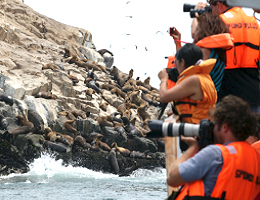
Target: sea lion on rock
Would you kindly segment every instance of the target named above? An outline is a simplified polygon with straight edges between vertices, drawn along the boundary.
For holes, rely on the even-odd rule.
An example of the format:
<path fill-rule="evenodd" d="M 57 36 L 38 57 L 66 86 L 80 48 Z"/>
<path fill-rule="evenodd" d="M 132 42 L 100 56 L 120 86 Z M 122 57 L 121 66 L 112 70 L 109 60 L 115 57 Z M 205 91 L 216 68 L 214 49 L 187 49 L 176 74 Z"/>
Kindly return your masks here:
<path fill-rule="evenodd" d="M 23 126 L 25 126 L 34 127 L 34 124 L 26 119 L 24 119 L 26 118 L 21 115 L 17 115 L 16 118 L 18 119 L 18 123 Z"/>
<path fill-rule="evenodd" d="M 129 97 L 131 103 L 133 103 L 137 105 L 138 106 L 142 106 L 146 104 L 146 102 L 141 98 L 140 97 L 140 91 L 138 90 L 133 92 L 132 92 Z"/>
<path fill-rule="evenodd" d="M 93 80 L 89 81 L 87 84 L 86 82 L 86 86 L 93 89 L 99 94 L 101 93 L 101 88 L 100 90 L 99 85 L 94 81 Z"/>
<path fill-rule="evenodd" d="M 85 147 L 83 148 L 87 147 L 87 143 L 85 138 L 79 135 L 77 135 L 74 140 L 74 143 L 79 144 L 83 147 Z"/>
<path fill-rule="evenodd" d="M 110 105 L 106 102 L 104 102 L 99 105 L 99 106 L 103 111 L 107 111 L 107 106 Z"/>
<path fill-rule="evenodd" d="M 87 88 L 85 91 L 86 95 L 90 96 L 92 99 L 92 95 L 95 94 L 95 90 L 91 88 Z"/>
<path fill-rule="evenodd" d="M 98 124 L 101 126 L 105 126 L 114 127 L 113 123 L 112 122 L 112 117 L 110 116 L 104 116 L 97 118 Z"/>
<path fill-rule="evenodd" d="M 137 108 L 137 112 L 139 116 L 143 119 L 143 121 L 149 120 L 151 117 L 150 116 L 146 111 L 147 105 L 143 105 L 145 106 L 140 106 Z"/>
<path fill-rule="evenodd" d="M 113 94 L 115 94 L 119 97 L 121 97 L 125 99 L 126 94 L 121 90 L 118 88 L 113 88 L 110 92 Z"/>
<path fill-rule="evenodd" d="M 131 167 L 125 168 L 125 169 L 121 174 L 120 172 L 119 177 L 125 176 L 129 176 L 133 171 L 137 169 L 137 162 L 135 161 L 133 161 L 133 165 Z"/>
<path fill-rule="evenodd" d="M 88 118 L 87 117 L 85 112 L 81 110 L 72 110 L 71 113 L 77 118 L 79 116 L 84 119 Z"/>
<path fill-rule="evenodd" d="M 144 153 L 137 151 L 132 151 L 130 155 L 131 158 L 139 158 L 143 159 L 147 158 L 147 156 L 150 151 L 151 150 L 147 150 L 143 152 Z"/>
<path fill-rule="evenodd" d="M 70 71 L 68 71 L 69 79 L 71 79 L 73 83 L 74 87 L 76 84 L 77 83 L 79 83 L 79 79 L 77 77 L 70 74 Z"/>
<path fill-rule="evenodd" d="M 101 85 L 100 86 L 101 89 L 111 90 L 117 87 L 111 84 L 103 84 Z"/>
<path fill-rule="evenodd" d="M 122 147 L 118 147 L 117 143 L 115 142 L 111 144 L 111 148 L 115 147 L 117 151 L 118 151 L 125 157 L 129 157 L 131 152 L 131 151 L 127 149 Z"/>
<path fill-rule="evenodd" d="M 59 112 L 59 116 L 60 115 L 66 116 L 68 119 L 72 120 L 76 120 L 76 117 L 69 111 L 63 111 Z"/>
<path fill-rule="evenodd" d="M 93 71 L 94 70 L 89 70 L 88 73 L 88 77 L 94 79 L 92 80 L 96 81 L 98 77 L 97 76 Z"/>
<path fill-rule="evenodd" d="M 107 151 L 111 151 L 111 149 L 107 144 L 103 142 L 98 139 L 94 140 L 96 141 L 96 143 L 102 150 Z"/>
<path fill-rule="evenodd" d="M 126 93 L 132 91 L 136 90 L 135 89 L 135 87 L 129 84 L 125 84 L 122 88 L 122 91 Z"/>
<path fill-rule="evenodd" d="M 52 92 L 42 92 L 44 91 L 40 92 L 35 96 L 35 98 L 39 98 L 52 99 L 56 99 L 56 96 L 52 95 Z"/>
<path fill-rule="evenodd" d="M 50 127 L 46 127 L 44 130 L 44 135 L 43 135 L 45 139 L 50 141 L 55 142 L 57 138 L 57 136 L 56 132 L 53 132 Z"/>
<path fill-rule="evenodd" d="M 119 174 L 119 167 L 118 162 L 116 156 L 116 148 L 112 148 L 107 157 L 107 158 L 109 161 L 111 166 L 115 173 L 115 174 Z"/>
<path fill-rule="evenodd" d="M 47 63 L 49 64 L 46 64 L 42 66 L 42 70 L 49 69 L 54 70 L 55 69 L 60 70 L 60 67 L 52 63 Z"/>
<path fill-rule="evenodd" d="M 126 132 L 123 126 L 125 125 L 122 123 L 118 123 L 120 124 L 116 124 L 114 127 L 115 130 L 121 135 L 125 134 Z"/>
<path fill-rule="evenodd" d="M 76 130 L 71 124 L 76 120 L 66 120 L 63 126 L 64 126 L 65 129 L 70 132 L 76 134 L 78 134 L 77 128 Z"/>
<path fill-rule="evenodd" d="M 12 135 L 17 135 L 21 134 L 34 133 L 32 132 L 36 129 L 34 127 L 26 126 L 22 126 L 18 128 L 17 128 L 10 133 Z"/>
<path fill-rule="evenodd" d="M 46 147 L 58 152 L 67 152 L 67 148 L 61 144 L 59 144 L 49 141 L 46 140 L 42 141 L 45 147 Z"/>

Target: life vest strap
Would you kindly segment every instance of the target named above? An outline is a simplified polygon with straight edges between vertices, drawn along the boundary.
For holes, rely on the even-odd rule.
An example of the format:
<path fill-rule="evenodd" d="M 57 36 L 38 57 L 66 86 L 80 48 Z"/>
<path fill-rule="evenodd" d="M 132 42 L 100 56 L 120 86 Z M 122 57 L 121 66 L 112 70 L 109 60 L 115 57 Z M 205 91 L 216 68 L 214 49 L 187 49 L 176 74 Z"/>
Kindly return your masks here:
<path fill-rule="evenodd" d="M 177 103 L 176 101 L 174 105 L 177 106 L 175 105 L 185 104 L 189 104 L 195 106 L 197 106 L 197 103 L 187 102 L 181 101 L 177 101 Z"/>
<path fill-rule="evenodd" d="M 234 43 L 235 48 L 236 46 L 245 45 L 253 49 L 258 50 L 259 50 L 259 45 L 255 45 L 251 43 L 247 42 L 238 42 Z"/>

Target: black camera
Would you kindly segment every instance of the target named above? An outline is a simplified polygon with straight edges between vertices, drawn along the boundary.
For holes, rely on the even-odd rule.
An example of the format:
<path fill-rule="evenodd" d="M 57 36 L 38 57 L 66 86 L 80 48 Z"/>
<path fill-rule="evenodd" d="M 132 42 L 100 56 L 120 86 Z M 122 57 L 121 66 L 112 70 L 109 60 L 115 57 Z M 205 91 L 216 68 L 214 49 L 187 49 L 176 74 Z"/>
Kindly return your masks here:
<path fill-rule="evenodd" d="M 197 136 L 200 148 L 203 148 L 208 145 L 214 143 L 213 135 L 214 123 L 212 122 L 208 119 L 204 119 L 200 121 L 200 124 L 180 123 L 173 123 L 165 122 L 161 120 L 149 120 L 149 124 L 148 125 L 151 130 L 147 135 L 148 138 L 159 138 L 168 136 L 169 137 L 176 137 L 181 135 L 186 136 L 191 136 L 189 137 Z"/>
<path fill-rule="evenodd" d="M 195 7 L 195 5 L 187 4 L 183 4 L 183 12 L 190 12 L 190 17 L 193 18 L 195 17 L 195 14 L 196 12 L 200 15 L 204 13 L 211 12 L 213 11 L 211 10 L 210 6 L 206 6 L 205 9 L 194 9 Z"/>

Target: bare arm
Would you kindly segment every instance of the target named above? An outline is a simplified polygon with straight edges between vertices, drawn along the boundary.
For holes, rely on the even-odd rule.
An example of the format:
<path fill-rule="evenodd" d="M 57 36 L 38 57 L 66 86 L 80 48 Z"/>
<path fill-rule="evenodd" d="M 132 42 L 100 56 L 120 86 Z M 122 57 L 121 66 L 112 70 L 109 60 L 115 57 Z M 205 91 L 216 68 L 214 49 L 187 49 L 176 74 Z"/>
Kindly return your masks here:
<path fill-rule="evenodd" d="M 176 187 L 185 184 L 185 182 L 182 178 L 179 172 L 178 165 L 184 162 L 195 155 L 199 150 L 199 146 L 197 141 L 196 138 L 191 137 L 187 137 L 181 136 L 181 139 L 189 145 L 189 147 L 181 156 L 181 157 L 176 160 L 172 165 L 167 176 L 167 182 L 169 186 Z"/>
<path fill-rule="evenodd" d="M 203 60 L 207 60 L 209 58 L 210 54 L 211 53 L 209 49 L 203 48 L 201 48 L 201 49 L 203 53 Z"/>
<path fill-rule="evenodd" d="M 193 75 L 188 78 L 184 80 L 180 83 L 176 85 L 172 88 L 168 90 L 167 89 L 167 85 L 168 75 L 165 69 L 163 69 L 158 75 L 162 82 L 161 82 L 159 94 L 160 94 L 160 98 L 161 102 L 169 102 L 179 100 L 188 97 L 194 100 L 202 100 L 203 98 L 203 93 L 200 84 L 199 78 L 195 75 Z"/>

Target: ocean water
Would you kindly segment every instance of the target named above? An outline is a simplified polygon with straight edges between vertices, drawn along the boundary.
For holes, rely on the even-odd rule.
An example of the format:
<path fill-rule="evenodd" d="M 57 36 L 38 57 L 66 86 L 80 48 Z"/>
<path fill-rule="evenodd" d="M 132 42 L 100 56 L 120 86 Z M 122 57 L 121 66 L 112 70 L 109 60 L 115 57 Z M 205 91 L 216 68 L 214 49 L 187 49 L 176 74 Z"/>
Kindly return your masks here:
<path fill-rule="evenodd" d="M 34 162 L 30 164 L 30 172 L 23 174 L 12 174 L 0 177 L 0 199 L 11 199 L 20 200 L 43 199 L 54 200 L 58 199 L 67 200 L 76 200 L 80 199 L 89 200 L 120 200 L 124 199 L 131 200 L 158 200 L 167 198 L 166 170 L 162 168 L 158 168 L 151 170 L 139 169 L 135 171 L 128 177 L 120 177 L 117 175 L 93 171 L 86 168 L 67 166 L 62 166 L 62 160 L 55 160 L 54 157 L 48 154 L 44 154 L 39 158 L 34 160 Z"/>

